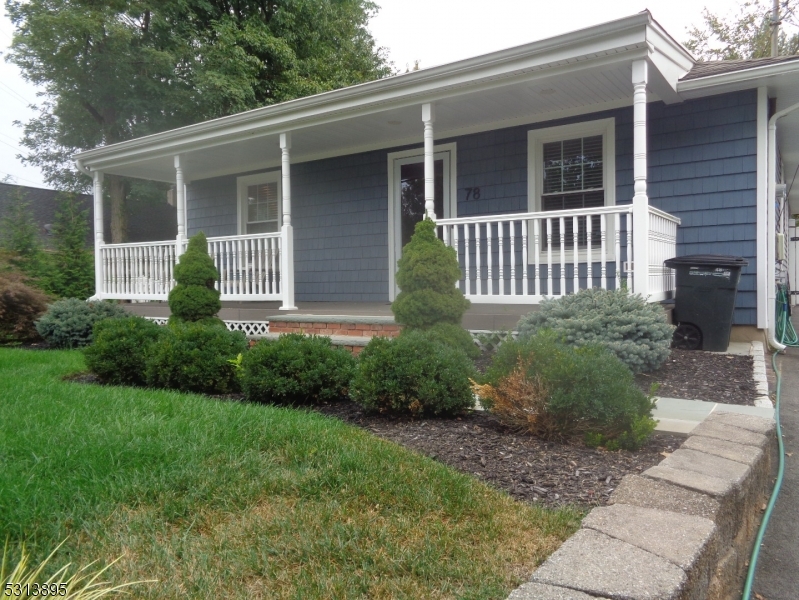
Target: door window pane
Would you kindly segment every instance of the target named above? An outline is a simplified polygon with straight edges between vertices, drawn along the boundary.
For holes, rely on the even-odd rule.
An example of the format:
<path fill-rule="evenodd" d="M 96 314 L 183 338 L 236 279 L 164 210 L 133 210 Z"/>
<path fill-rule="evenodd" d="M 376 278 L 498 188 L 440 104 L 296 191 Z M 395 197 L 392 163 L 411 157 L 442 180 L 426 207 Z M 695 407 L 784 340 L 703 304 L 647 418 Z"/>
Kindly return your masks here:
<path fill-rule="evenodd" d="M 277 181 L 247 186 L 247 233 L 261 233 L 277 231 L 279 203 Z"/>
<path fill-rule="evenodd" d="M 408 243 L 414 232 L 415 225 L 424 218 L 425 209 L 424 188 L 424 162 L 400 165 L 400 205 L 401 227 L 401 243 L 403 247 Z M 443 189 L 444 185 L 443 178 L 443 160 L 434 160 L 434 208 L 436 215 L 440 218 L 444 218 Z"/>

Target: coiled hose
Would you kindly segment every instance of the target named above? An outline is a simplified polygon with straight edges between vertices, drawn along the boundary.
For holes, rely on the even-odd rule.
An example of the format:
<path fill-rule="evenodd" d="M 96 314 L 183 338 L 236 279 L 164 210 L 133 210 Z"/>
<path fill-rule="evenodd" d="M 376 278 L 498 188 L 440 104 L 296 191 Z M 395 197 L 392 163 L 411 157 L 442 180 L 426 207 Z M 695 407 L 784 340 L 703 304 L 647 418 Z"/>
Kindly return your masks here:
<path fill-rule="evenodd" d="M 772 365 L 777 378 L 776 390 L 775 411 L 776 433 L 778 442 L 779 462 L 776 481 L 759 529 L 751 556 L 743 593 L 742 600 L 750 600 L 758 560 L 762 542 L 781 488 L 784 476 L 785 454 L 780 418 L 781 392 L 781 376 L 776 360 L 778 352 L 772 354 Z M 777 316 L 777 333 L 778 341 L 786 346 L 799 347 L 799 340 L 790 319 L 787 287 L 780 285 L 777 291 L 777 304 L 776 308 Z"/>

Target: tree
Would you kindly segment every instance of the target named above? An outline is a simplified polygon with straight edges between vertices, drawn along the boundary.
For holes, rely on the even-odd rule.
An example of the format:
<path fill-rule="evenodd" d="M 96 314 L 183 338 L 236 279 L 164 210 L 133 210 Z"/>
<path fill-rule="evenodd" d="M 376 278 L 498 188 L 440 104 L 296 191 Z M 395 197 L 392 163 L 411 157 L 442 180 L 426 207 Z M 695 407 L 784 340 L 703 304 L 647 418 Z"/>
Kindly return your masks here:
<path fill-rule="evenodd" d="M 82 208 L 80 200 L 72 193 L 64 193 L 59 198 L 52 232 L 54 243 L 54 251 L 50 257 L 47 276 L 44 281 L 46 291 L 58 297 L 86 299 L 93 294 L 95 284 L 93 255 L 86 247 L 88 228 L 88 210 Z"/>
<path fill-rule="evenodd" d="M 367 0 L 81 0 L 6 0 L 6 9 L 16 29 L 8 59 L 20 67 L 26 79 L 44 88 L 38 116 L 25 124 L 22 144 L 30 151 L 22 160 L 40 167 L 51 185 L 76 191 L 89 189 L 89 178 L 73 169 L 70 158 L 75 152 L 213 118 L 382 77 L 391 73 L 382 49 L 377 48 L 366 26 L 377 7 Z M 106 188 L 111 198 L 111 236 L 113 243 L 126 240 L 126 201 L 153 193 L 152 188 L 115 175 L 106 176 Z"/>
<path fill-rule="evenodd" d="M 735 60 L 767 57 L 771 55 L 771 40 L 773 21 L 772 13 L 773 3 L 769 0 L 752 0 L 742 3 L 736 16 L 724 18 L 711 13 L 706 7 L 703 11 L 703 26 L 688 29 L 689 40 L 684 45 L 701 60 Z M 778 55 L 791 55 L 799 52 L 799 36 L 795 33 L 786 33 L 786 25 L 797 26 L 796 13 L 799 0 L 780 0 L 779 22 L 781 26 L 778 39 Z"/>

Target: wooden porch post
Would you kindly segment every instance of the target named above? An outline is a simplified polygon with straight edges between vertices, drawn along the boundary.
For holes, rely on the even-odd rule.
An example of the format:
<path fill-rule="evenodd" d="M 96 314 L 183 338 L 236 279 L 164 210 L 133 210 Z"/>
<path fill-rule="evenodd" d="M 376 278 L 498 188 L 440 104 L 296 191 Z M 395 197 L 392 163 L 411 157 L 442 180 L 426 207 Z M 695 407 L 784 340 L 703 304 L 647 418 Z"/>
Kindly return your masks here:
<path fill-rule="evenodd" d="M 647 81 L 647 64 L 645 60 L 637 60 L 632 63 L 632 81 L 634 88 L 634 175 L 633 220 L 633 287 L 632 291 L 646 298 L 649 294 L 649 209 L 647 191 Z"/>
<path fill-rule="evenodd" d="M 177 222 L 177 233 L 175 254 L 177 258 L 183 253 L 184 249 L 183 247 L 186 240 L 185 221 L 185 193 L 183 173 L 180 155 L 174 155 L 174 165 L 176 172 L 176 186 L 175 190 L 176 194 Z"/>
<path fill-rule="evenodd" d="M 430 103 L 422 104 L 422 118 L 424 125 L 424 186 L 425 212 L 428 217 L 435 221 L 436 219 L 434 199 L 435 201 L 434 162 L 434 137 L 433 124 L 435 119 L 434 106 Z"/>
<path fill-rule="evenodd" d="M 104 276 L 102 251 L 104 244 L 103 196 L 103 173 L 99 171 L 93 171 L 93 194 L 94 216 L 95 248 L 94 255 L 95 277 L 95 292 L 91 299 L 103 300 L 104 284 L 103 286 Z"/>
<path fill-rule="evenodd" d="M 282 221 L 281 236 L 282 240 L 281 257 L 281 281 L 282 305 L 279 310 L 296 310 L 294 299 L 294 264 L 293 241 L 293 228 L 291 222 L 291 200 L 290 165 L 291 133 L 287 132 L 280 135 L 282 183 L 281 187 L 282 199 Z"/>

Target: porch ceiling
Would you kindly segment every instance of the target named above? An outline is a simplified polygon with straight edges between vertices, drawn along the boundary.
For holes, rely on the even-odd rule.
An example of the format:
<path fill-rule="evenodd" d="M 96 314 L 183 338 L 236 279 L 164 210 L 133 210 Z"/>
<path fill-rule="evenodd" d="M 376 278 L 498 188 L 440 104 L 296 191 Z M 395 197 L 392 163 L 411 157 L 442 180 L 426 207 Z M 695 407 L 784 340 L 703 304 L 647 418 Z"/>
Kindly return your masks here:
<path fill-rule="evenodd" d="M 595 67 L 592 61 L 576 65 L 566 73 L 548 73 L 471 92 L 447 95 L 433 101 L 436 108 L 435 137 L 439 140 L 460 134 L 503 127 L 523 122 L 533 122 L 632 104 L 631 61 L 628 56 L 618 62 Z M 292 162 L 302 162 L 374 149 L 411 145 L 423 145 L 423 127 L 420 103 L 388 108 L 316 125 L 292 128 Z M 248 138 L 229 141 L 218 139 L 198 148 L 181 152 L 185 178 L 189 181 L 280 166 L 279 133 L 264 133 L 254 129 Z M 172 182 L 175 176 L 172 155 L 165 155 L 123 164 L 105 169 L 105 173 Z"/>

